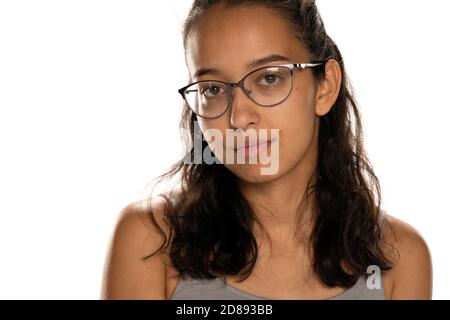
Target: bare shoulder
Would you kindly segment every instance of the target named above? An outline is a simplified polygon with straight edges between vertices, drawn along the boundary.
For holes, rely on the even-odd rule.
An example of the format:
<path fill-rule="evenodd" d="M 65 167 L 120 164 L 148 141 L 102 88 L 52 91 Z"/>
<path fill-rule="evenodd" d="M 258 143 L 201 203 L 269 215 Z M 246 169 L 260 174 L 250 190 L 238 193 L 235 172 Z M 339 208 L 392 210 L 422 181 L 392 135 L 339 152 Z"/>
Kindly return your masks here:
<path fill-rule="evenodd" d="M 101 295 L 101 299 L 166 299 L 165 289 L 167 256 L 163 254 L 158 254 L 148 257 L 159 249 L 163 243 L 165 237 L 150 222 L 149 210 L 152 209 L 153 215 L 162 232 L 167 234 L 168 228 L 163 218 L 164 198 L 158 197 L 132 203 L 123 208 L 119 214 L 110 242 L 104 265 Z"/>
<path fill-rule="evenodd" d="M 430 250 L 425 240 L 416 228 L 403 221 L 390 215 L 387 215 L 384 231 L 384 238 L 389 245 L 389 249 L 395 248 L 392 250 L 387 250 L 387 256 L 393 263 L 393 268 L 386 273 L 385 280 L 388 283 L 387 298 L 392 299 L 432 299 L 432 263 Z"/>

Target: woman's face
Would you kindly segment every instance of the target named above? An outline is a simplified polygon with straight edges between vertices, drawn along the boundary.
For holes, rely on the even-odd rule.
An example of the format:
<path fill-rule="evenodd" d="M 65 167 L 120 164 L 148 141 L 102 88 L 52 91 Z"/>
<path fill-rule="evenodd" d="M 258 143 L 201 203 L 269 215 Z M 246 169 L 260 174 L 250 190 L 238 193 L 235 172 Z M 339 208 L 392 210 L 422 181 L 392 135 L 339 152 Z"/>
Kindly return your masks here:
<path fill-rule="evenodd" d="M 288 99 L 275 107 L 261 107 L 248 98 L 240 88 L 234 87 L 232 106 L 218 119 L 205 119 L 198 117 L 199 125 L 212 150 L 222 150 L 223 155 L 222 161 L 226 167 L 242 180 L 253 183 L 269 181 L 288 173 L 300 163 L 307 162 L 314 167 L 317 147 L 318 117 L 324 113 L 324 106 L 316 103 L 317 86 L 311 69 L 294 71 L 294 86 Z M 261 7 L 251 7 L 227 8 L 215 7 L 202 17 L 188 35 L 186 47 L 186 59 L 192 82 L 203 80 L 218 80 L 228 82 L 237 82 L 251 71 L 260 67 L 292 63 L 311 63 L 308 52 L 304 49 L 288 24 L 275 11 Z M 267 140 L 271 140 L 271 132 L 275 134 L 274 140 L 266 145 L 271 161 L 278 161 L 277 170 L 269 174 L 261 174 L 261 168 L 270 166 L 258 162 L 253 164 L 246 158 L 246 164 L 227 163 L 225 159 L 228 152 L 237 154 L 235 148 L 229 147 L 237 142 L 227 138 L 227 129 L 236 132 L 244 133 L 253 129 L 259 132 L 263 129 L 267 129 Z M 215 129 L 222 133 L 223 141 L 210 138 L 206 132 L 211 129 Z M 251 62 L 275 55 L 280 56 L 273 60 L 256 65 Z M 194 77 L 194 74 L 201 69 L 216 70 Z M 275 132 L 270 129 L 279 129 L 277 138 Z"/>

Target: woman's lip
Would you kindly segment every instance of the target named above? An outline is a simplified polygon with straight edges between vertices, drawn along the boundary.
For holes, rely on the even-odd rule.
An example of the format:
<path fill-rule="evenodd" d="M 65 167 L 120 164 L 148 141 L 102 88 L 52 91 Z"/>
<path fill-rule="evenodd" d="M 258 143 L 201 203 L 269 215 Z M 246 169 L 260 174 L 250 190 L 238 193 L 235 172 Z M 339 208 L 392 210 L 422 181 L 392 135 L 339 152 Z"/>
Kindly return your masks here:
<path fill-rule="evenodd" d="M 238 148 L 234 147 L 234 150 L 237 151 L 244 149 L 247 150 L 256 147 L 256 146 L 259 147 L 262 145 L 266 144 L 269 145 L 271 144 L 272 140 L 264 140 L 262 141 L 245 144 L 244 146 Z"/>

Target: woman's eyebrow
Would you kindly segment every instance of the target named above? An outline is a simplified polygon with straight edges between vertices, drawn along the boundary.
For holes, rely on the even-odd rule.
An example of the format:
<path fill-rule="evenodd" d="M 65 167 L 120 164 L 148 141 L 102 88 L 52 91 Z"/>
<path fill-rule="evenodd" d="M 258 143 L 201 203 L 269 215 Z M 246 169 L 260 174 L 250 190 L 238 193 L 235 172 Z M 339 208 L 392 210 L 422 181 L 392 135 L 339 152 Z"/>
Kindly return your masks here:
<path fill-rule="evenodd" d="M 262 65 L 272 62 L 277 61 L 284 61 L 289 62 L 292 60 L 284 56 L 277 54 L 272 54 L 252 61 L 246 66 L 249 68 L 255 68 Z M 223 74 L 223 72 L 217 69 L 211 68 L 202 68 L 200 69 L 199 69 L 194 73 L 193 78 L 201 77 L 202 76 L 207 74 L 214 75 L 218 75 Z"/>
<path fill-rule="evenodd" d="M 251 62 L 246 66 L 249 68 L 255 68 L 262 65 L 272 62 L 277 61 L 284 61 L 289 62 L 292 60 L 284 56 L 277 54 L 272 54 L 261 58 L 257 59 Z"/>

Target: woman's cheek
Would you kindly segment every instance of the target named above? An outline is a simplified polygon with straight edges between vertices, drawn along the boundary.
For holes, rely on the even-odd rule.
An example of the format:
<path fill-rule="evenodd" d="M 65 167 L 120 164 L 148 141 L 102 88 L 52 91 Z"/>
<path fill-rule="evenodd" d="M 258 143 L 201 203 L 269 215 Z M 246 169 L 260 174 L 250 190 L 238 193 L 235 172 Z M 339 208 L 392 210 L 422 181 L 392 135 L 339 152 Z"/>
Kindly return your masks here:
<path fill-rule="evenodd" d="M 225 129 L 221 129 L 220 124 L 214 123 L 214 120 L 198 120 L 198 127 L 201 134 L 195 134 L 198 140 L 202 135 L 208 144 L 210 150 L 201 150 L 202 155 L 204 160 L 207 159 L 206 163 L 210 163 L 212 161 L 217 161 L 214 159 L 209 159 L 213 152 L 218 160 L 223 163 L 226 156 L 226 140 Z M 197 146 L 202 145 L 202 143 L 197 143 Z M 212 153 L 208 152 L 212 150 Z"/>
<path fill-rule="evenodd" d="M 297 106 L 293 106 L 285 115 L 283 125 L 283 133 L 280 148 L 280 162 L 283 167 L 288 166 L 288 167 L 296 163 L 304 157 L 314 139 L 315 121 L 315 117 L 314 108 L 307 104 L 298 104 Z"/>

